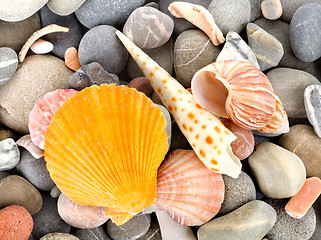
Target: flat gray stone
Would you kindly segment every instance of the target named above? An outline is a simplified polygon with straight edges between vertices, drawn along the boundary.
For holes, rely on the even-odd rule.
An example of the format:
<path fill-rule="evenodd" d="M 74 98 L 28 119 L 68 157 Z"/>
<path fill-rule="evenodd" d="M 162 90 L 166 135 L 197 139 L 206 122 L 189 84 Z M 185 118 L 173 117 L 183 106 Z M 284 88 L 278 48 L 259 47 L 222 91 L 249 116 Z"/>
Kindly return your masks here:
<path fill-rule="evenodd" d="M 58 15 L 65 16 L 70 14 L 76 11 L 86 0 L 67 0 L 69 1 L 63 0 L 49 0 L 49 1 L 47 4 L 47 5 L 51 11 Z"/>
<path fill-rule="evenodd" d="M 262 16 L 261 6 L 261 2 L 264 0 L 249 0 L 249 1 L 251 5 L 251 15 L 250 22 L 252 22 Z"/>
<path fill-rule="evenodd" d="M 111 240 L 111 239 L 104 230 L 103 226 L 99 226 L 99 227 L 87 229 L 76 229 L 73 233 L 73 235 L 79 238 L 79 240 L 92 240 L 90 239 L 97 240 Z"/>
<path fill-rule="evenodd" d="M 6 82 L 11 79 L 12 75 L 13 76 L 17 69 L 18 65 L 18 58 L 16 52 L 12 49 L 7 47 L 4 47 L 0 48 L 0 85 L 4 84 Z"/>
<path fill-rule="evenodd" d="M 159 227 L 158 221 L 155 215 L 151 215 L 151 225 L 149 229 L 146 234 L 138 238 L 137 240 L 162 240 L 162 238 L 160 230 L 160 225 Z"/>
<path fill-rule="evenodd" d="M 313 127 L 316 134 L 321 138 L 321 85 L 310 85 L 305 89 L 304 94 L 304 100 L 306 113 L 309 120 L 309 121 Z"/>
<path fill-rule="evenodd" d="M 13 168 L 19 163 L 20 159 L 20 152 L 15 142 L 12 138 L 8 138 L 1 141 L 0 142 L 0 171 L 2 171 L 9 170 Z"/>
<path fill-rule="evenodd" d="M 311 236 L 310 240 L 317 240 L 321 239 L 321 198 L 318 198 L 314 204 L 313 205 L 313 209 L 315 210 L 316 218 L 316 227 L 314 232 L 313 233 L 312 238 Z"/>
<path fill-rule="evenodd" d="M 280 0 L 283 8 L 283 13 L 281 17 L 281 19 L 289 23 L 290 23 L 292 18 L 294 14 L 297 10 L 298 8 L 307 3 L 312 3 L 312 2 L 321 4 L 321 0 Z"/>

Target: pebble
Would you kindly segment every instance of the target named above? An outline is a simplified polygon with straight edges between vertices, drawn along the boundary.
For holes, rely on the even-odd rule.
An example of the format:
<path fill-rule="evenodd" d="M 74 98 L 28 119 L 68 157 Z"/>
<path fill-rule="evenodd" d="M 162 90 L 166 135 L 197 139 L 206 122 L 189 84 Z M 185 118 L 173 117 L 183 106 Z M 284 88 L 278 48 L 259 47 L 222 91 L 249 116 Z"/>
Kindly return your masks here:
<path fill-rule="evenodd" d="M 54 46 L 52 53 L 63 60 L 65 52 L 69 47 L 74 47 L 78 48 L 80 42 L 83 35 L 81 30 L 81 26 L 78 21 L 74 14 L 71 14 L 67 16 L 60 16 L 56 14 L 49 10 L 48 5 L 42 8 L 40 12 L 41 17 L 42 27 L 47 26 L 51 24 L 56 24 L 65 27 L 69 28 L 69 32 L 62 32 L 52 33 L 44 36 L 43 38 L 48 41 L 52 43 Z M 69 0 L 64 2 L 70 2 Z"/>
<path fill-rule="evenodd" d="M 299 157 L 293 153 L 275 144 L 267 142 L 263 142 L 256 146 L 256 150 L 249 158 L 249 164 L 260 189 L 265 196 L 278 199 L 291 197 L 299 191 L 305 182 L 306 174 L 305 166 Z"/>
<path fill-rule="evenodd" d="M 49 191 L 50 190 L 55 186 L 55 184 L 50 177 L 49 171 L 47 170 L 46 166 L 46 162 L 43 157 L 42 157 L 38 159 L 34 158 L 26 149 L 21 149 L 20 153 L 21 155 L 20 163 L 18 164 L 16 168 L 19 174 L 25 178 L 29 181 L 39 190 Z"/>
<path fill-rule="evenodd" d="M 40 18 L 38 14 L 37 13 L 22 21 L 16 22 L 8 22 L 0 20 L 0 47 L 9 47 L 16 51 L 18 53 L 27 40 L 33 33 L 41 28 Z"/>
<path fill-rule="evenodd" d="M 76 229 L 73 233 L 73 235 L 79 238 L 79 240 L 111 240 L 104 230 L 104 228 L 103 226 L 99 226 L 101 227 L 86 229 Z M 150 240 L 152 240 L 151 238 Z"/>
<path fill-rule="evenodd" d="M 289 32 L 290 41 L 292 49 L 297 58 L 304 62 L 311 62 L 321 57 L 321 47 L 318 41 L 321 37 L 321 30 L 319 27 L 321 24 L 321 4 L 313 3 L 309 3 L 302 6 L 296 11 L 291 20 Z"/>
<path fill-rule="evenodd" d="M 43 194 L 43 206 L 41 210 L 35 215 L 33 217 L 34 223 L 34 227 L 32 233 L 35 239 L 39 239 L 45 235 L 49 233 L 57 232 L 58 233 L 70 233 L 71 227 L 61 219 L 58 213 L 57 206 L 57 199 L 52 198 L 51 196 L 47 194 Z"/>
<path fill-rule="evenodd" d="M 154 103 L 159 105 L 164 106 L 160 98 L 156 92 L 155 91 L 153 92 L 152 93 L 150 97 L 153 102 Z"/>
<path fill-rule="evenodd" d="M 254 54 L 250 47 L 247 44 L 240 36 L 238 33 L 231 31 L 226 36 L 226 41 L 223 48 L 219 54 L 216 60 L 216 61 L 233 60 L 238 60 L 246 62 L 260 69 L 260 67 Z"/>
<path fill-rule="evenodd" d="M 150 7 L 141 7 L 134 10 L 129 17 L 126 22 L 123 28 L 123 33 L 131 40 L 141 49 L 150 49 L 159 47 L 165 44 L 170 38 L 174 28 L 174 24 L 173 20 L 169 16 L 154 8 Z"/>
<path fill-rule="evenodd" d="M 168 143 L 168 147 L 169 149 L 171 145 L 172 129 L 172 123 L 171 116 L 168 110 L 162 105 L 156 104 L 163 114 L 165 118 L 166 122 L 166 130 Z"/>
<path fill-rule="evenodd" d="M 255 186 L 251 178 L 245 172 L 241 171 L 241 173 L 237 179 L 235 179 L 226 175 L 223 175 L 224 185 L 225 187 L 224 200 L 221 206 L 221 208 L 218 214 L 219 215 L 224 215 L 229 213 L 235 210 L 245 204 L 251 201 L 256 199 L 256 191 Z"/>
<path fill-rule="evenodd" d="M 283 7 L 283 13 L 281 17 L 283 20 L 289 23 L 290 23 L 292 18 L 294 14 L 297 10 L 298 8 L 307 3 L 312 3 L 312 2 L 321 4 L 321 0 L 281 0 L 281 3 Z"/>
<path fill-rule="evenodd" d="M 33 226 L 33 221 L 32 217 L 28 211 L 24 208 L 20 206 L 16 205 L 11 205 L 0 210 L 0 239 L 5 240 L 27 240 L 29 237 L 31 233 Z"/>
<path fill-rule="evenodd" d="M 44 39 L 39 39 L 30 46 L 31 50 L 36 54 L 44 54 L 48 53 L 52 51 L 54 46 L 53 45 L 51 42 L 43 40 Z"/>
<path fill-rule="evenodd" d="M 306 72 L 299 70 L 288 68 L 274 68 L 266 73 L 266 75 L 270 81 L 273 88 L 276 94 L 278 95 L 289 118 L 305 118 L 307 117 L 304 106 L 304 91 L 308 86 L 313 85 L 320 85 L 319 80 L 312 75 Z"/>
<path fill-rule="evenodd" d="M 171 143 L 169 152 L 173 151 L 177 149 L 192 149 L 191 145 L 189 143 L 186 138 L 182 133 L 179 128 L 176 122 L 176 121 L 173 120 L 172 123 L 172 132 Z"/>
<path fill-rule="evenodd" d="M 0 208 L 12 205 L 19 205 L 27 209 L 31 215 L 35 214 L 41 209 L 43 201 L 41 195 L 38 190 L 25 179 L 17 175 L 10 175 L 1 180 L 0 185 Z"/>
<path fill-rule="evenodd" d="M 172 74 L 173 64 L 173 53 L 174 43 L 173 39 L 170 39 L 169 41 L 160 47 L 152 49 L 145 49 L 144 52 L 170 74 Z M 138 77 L 144 77 L 144 75 L 132 57 L 129 57 L 127 63 L 126 68 L 128 75 L 131 79 Z"/>
<path fill-rule="evenodd" d="M 85 34 L 81 40 L 78 51 L 79 60 L 82 66 L 92 62 L 97 62 L 109 73 L 118 74 L 125 66 L 127 60 L 128 52 L 119 40 L 115 34 L 117 29 L 111 26 L 107 25 L 101 25 L 91 29 Z M 85 3 L 90 2 L 89 0 Z"/>
<path fill-rule="evenodd" d="M 78 240 L 80 239 L 70 234 L 64 233 L 58 233 L 54 232 L 56 233 L 51 233 L 47 234 L 44 236 L 39 239 L 41 240 Z"/>
<path fill-rule="evenodd" d="M 12 130 L 3 126 L 0 126 L 0 141 L 5 140 L 3 139 L 11 138 L 15 140 L 17 136 L 16 137 L 16 133 Z"/>
<path fill-rule="evenodd" d="M 105 215 L 106 211 L 105 207 L 94 206 L 80 205 L 67 198 L 64 194 L 60 194 L 58 201 L 58 212 L 60 216 L 65 222 L 71 226 L 78 228 L 94 228 L 99 226 L 105 223 L 109 218 L 109 217 Z"/>
<path fill-rule="evenodd" d="M 174 48 L 174 67 L 177 80 L 185 87 L 191 87 L 191 81 L 195 73 L 200 69 L 214 62 L 218 55 L 220 51 L 219 47 L 214 46 L 210 39 L 209 39 L 205 33 L 199 30 L 187 30 L 182 33 L 177 37 Z"/>
<path fill-rule="evenodd" d="M 0 122 L 18 132 L 24 133 L 28 133 L 28 126 L 29 114 L 34 106 L 35 102 L 49 92 L 51 92 L 59 88 L 64 89 L 68 88 L 68 80 L 72 73 L 65 65 L 63 61 L 53 56 L 47 55 L 35 55 L 27 57 L 12 79 L 0 87 Z"/>
<path fill-rule="evenodd" d="M 151 217 L 151 225 L 149 229 L 146 234 L 138 238 L 137 240 L 162 240 L 161 232 L 160 231 L 160 227 L 158 223 L 158 221 L 155 215 L 152 214 Z"/>
<path fill-rule="evenodd" d="M 124 1 L 104 0 L 86 0 L 86 2 L 79 7 L 75 13 L 78 19 L 84 26 L 88 28 L 92 28 L 99 25 L 110 25 L 115 27 L 118 26 L 123 25 L 132 12 L 137 8 L 143 6 L 147 0 Z"/>
<path fill-rule="evenodd" d="M 149 214 L 140 214 L 142 215 L 137 215 L 125 223 L 120 226 L 118 226 L 111 221 L 111 220 L 107 221 L 107 232 L 109 236 L 113 239 L 122 240 L 133 240 L 138 238 L 146 234 L 151 224 L 151 219 Z"/>
<path fill-rule="evenodd" d="M 305 89 L 304 94 L 304 100 L 306 113 L 309 120 L 309 121 L 313 127 L 316 134 L 317 135 L 321 138 L 321 85 L 310 85 Z"/>
<path fill-rule="evenodd" d="M 309 177 L 313 177 L 313 176 L 321 178 L 321 171 L 320 167 L 321 163 L 321 153 L 320 148 L 321 140 L 314 132 L 313 128 L 307 125 L 300 124 L 290 127 L 290 132 L 282 135 L 279 140 L 279 144 L 283 147 L 299 156 L 303 162 L 305 166 L 306 170 L 306 176 Z"/>
<path fill-rule="evenodd" d="M 281 200 L 269 199 L 265 201 L 272 206 L 275 210 L 277 214 L 277 218 L 276 222 L 271 230 L 266 234 L 269 240 L 289 239 L 294 240 L 308 240 L 312 235 L 315 229 L 316 223 L 316 216 L 313 208 L 311 207 L 307 213 L 304 217 L 300 219 L 296 219 L 289 216 L 284 209 L 288 199 Z"/>
<path fill-rule="evenodd" d="M 276 213 L 274 209 L 269 205 L 262 201 L 258 200 L 254 200 L 246 204 L 234 211 L 224 216 L 214 219 L 200 227 L 197 233 L 198 240 L 213 240 L 238 239 L 255 240 L 262 239 L 270 230 L 274 224 L 276 220 Z"/>
<path fill-rule="evenodd" d="M 2 171 L 0 171 L 0 181 L 4 178 L 10 175 L 10 173 Z"/>
<path fill-rule="evenodd" d="M 16 71 L 18 66 L 18 58 L 16 52 L 12 49 L 7 47 L 3 47 L 1 48 L 0 49 L 0 86 L 9 80 L 10 80 Z"/>
<path fill-rule="evenodd" d="M 137 91 L 142 92 L 147 96 L 148 96 L 153 92 L 153 88 L 149 82 L 146 77 L 137 77 L 139 78 L 135 78 L 126 85 L 131 88 L 135 88 Z"/>
<path fill-rule="evenodd" d="M 9 0 L 2 0 L 1 3 L 0 19 L 9 22 L 15 22 L 24 20 L 36 13 L 39 10 L 49 1 L 47 0 L 34 0 L 30 1 L 20 0 L 11 1 Z"/>
<path fill-rule="evenodd" d="M 321 239 L 321 198 L 319 197 L 313 205 L 313 209 L 315 210 L 316 218 L 316 227 L 314 232 L 312 236 L 309 240 L 317 240 Z"/>
<path fill-rule="evenodd" d="M 155 2 L 150 2 L 144 5 L 146 7 L 152 7 L 159 10 L 159 5 Z"/>
<path fill-rule="evenodd" d="M 257 19 L 261 17 L 262 15 L 261 8 L 261 4 L 262 0 L 249 0 L 251 7 L 251 15 L 250 22 L 252 22 Z"/>
<path fill-rule="evenodd" d="M 69 15 L 77 10 L 86 0 L 67 0 L 69 1 L 61 0 L 49 0 L 49 1 L 47 4 L 47 5 L 51 11 L 58 15 L 63 16 Z"/>
<path fill-rule="evenodd" d="M 281 2 L 279 1 L 281 0 L 263 0 L 263 2 L 261 4 L 261 8 L 263 15 L 266 19 L 273 20 L 275 20 L 281 17 L 283 11 Z"/>
<path fill-rule="evenodd" d="M 69 87 L 80 91 L 81 90 L 87 87 L 94 85 L 98 85 L 98 86 L 105 83 L 110 84 L 120 85 L 119 79 L 117 75 L 108 73 L 108 72 L 104 70 L 102 66 L 98 63 L 97 62 L 94 62 L 84 65 L 73 74 L 69 79 Z"/>
<path fill-rule="evenodd" d="M 249 45 L 254 53 L 257 59 L 260 66 L 260 71 L 264 71 L 270 68 L 277 66 L 283 56 L 284 52 L 282 44 L 273 36 L 255 24 L 253 23 L 249 23 L 246 28 Z"/>
<path fill-rule="evenodd" d="M 20 157 L 20 153 L 18 148 L 15 142 L 12 138 L 7 138 L 7 139 L 0 141 L 0 171 L 2 171 L 9 170 L 13 168 L 19 163 Z"/>
<path fill-rule="evenodd" d="M 250 22 L 251 14 L 251 5 L 249 0 L 240 0 L 236 1 L 232 0 L 213 0 L 210 4 L 208 8 L 214 18 L 215 22 L 224 35 L 231 31 L 236 31 L 234 32 L 240 33 L 246 26 L 246 24 Z"/>
<path fill-rule="evenodd" d="M 61 193 L 61 192 L 57 186 L 56 185 L 51 189 L 50 193 L 50 196 L 53 198 L 58 198 Z"/>

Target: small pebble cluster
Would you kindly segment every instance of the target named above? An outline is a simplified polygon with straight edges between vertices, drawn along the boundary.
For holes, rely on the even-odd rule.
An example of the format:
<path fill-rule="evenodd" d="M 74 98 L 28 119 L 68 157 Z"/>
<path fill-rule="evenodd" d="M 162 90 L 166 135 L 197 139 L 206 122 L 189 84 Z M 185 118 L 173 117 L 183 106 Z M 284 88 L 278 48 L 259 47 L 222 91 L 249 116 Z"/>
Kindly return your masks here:
<path fill-rule="evenodd" d="M 321 158 L 321 43 L 321 0 L 185 0 L 178 2 L 171 0 L 138 0 L 134 1 L 96 0 L 0 0 L 0 240 L 7 240 L 113 240 L 171 240 L 175 239 L 194 240 L 280 240 L 321 240 L 321 235 Z M 113 85 L 120 89 L 134 88 L 157 105 L 156 109 L 164 118 L 164 143 L 157 151 L 165 150 L 167 133 L 168 152 L 157 173 L 157 198 L 152 205 L 119 225 L 116 206 L 92 206 L 78 204 L 70 198 L 78 195 L 58 189 L 66 183 L 53 179 L 55 162 L 50 162 L 45 137 L 48 126 L 64 102 L 94 85 L 104 87 Z M 280 108 L 275 115 L 283 115 L 283 131 L 267 132 L 260 128 L 246 129 L 229 114 L 216 116 L 194 103 L 198 94 L 192 83 L 209 69 L 222 67 L 224 78 L 229 74 L 223 70 L 236 61 L 267 76 L 269 89 L 273 87 L 273 99 Z M 198 138 L 221 149 L 227 162 L 218 157 L 209 163 Z M 198 121 L 211 121 L 215 119 L 215 132 L 198 126 Z M 94 116 L 89 124 L 80 127 L 100 126 L 99 116 Z M 122 118 L 121 126 L 131 126 L 131 118 Z M 231 93 L 237 93 L 235 82 L 228 87 Z M 247 97 L 233 95 L 235 104 Z M 186 100 L 185 109 L 173 104 Z M 244 83 L 244 89 L 254 90 L 250 83 Z M 255 114 L 244 122 L 256 122 Z M 184 116 L 192 127 L 185 127 Z M 120 105 L 110 106 L 110 109 L 119 109 Z M 88 199 L 95 191 L 87 191 Z M 204 120 L 203 114 L 212 117 Z M 71 110 L 76 105 L 68 105 Z"/>

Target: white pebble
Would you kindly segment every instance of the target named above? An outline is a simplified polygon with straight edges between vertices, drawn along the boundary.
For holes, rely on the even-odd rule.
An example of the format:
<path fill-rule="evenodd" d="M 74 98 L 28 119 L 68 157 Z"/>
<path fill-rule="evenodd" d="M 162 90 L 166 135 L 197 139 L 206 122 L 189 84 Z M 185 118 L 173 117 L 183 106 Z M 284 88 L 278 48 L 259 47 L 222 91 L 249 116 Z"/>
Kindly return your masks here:
<path fill-rule="evenodd" d="M 15 142 L 12 138 L 7 138 L 7 139 L 0 141 L 0 171 L 2 171 L 9 170 L 13 168 L 19 163 L 20 159 L 20 153 L 18 148 Z"/>
<path fill-rule="evenodd" d="M 39 54 L 44 54 L 48 53 L 52 51 L 54 46 L 53 45 L 52 43 L 41 39 L 38 40 L 34 43 L 31 45 L 31 49 L 34 53 Z"/>
<path fill-rule="evenodd" d="M 263 15 L 265 18 L 271 20 L 275 20 L 282 16 L 283 10 L 282 5 L 280 0 L 264 0 L 261 4 L 261 8 Z"/>

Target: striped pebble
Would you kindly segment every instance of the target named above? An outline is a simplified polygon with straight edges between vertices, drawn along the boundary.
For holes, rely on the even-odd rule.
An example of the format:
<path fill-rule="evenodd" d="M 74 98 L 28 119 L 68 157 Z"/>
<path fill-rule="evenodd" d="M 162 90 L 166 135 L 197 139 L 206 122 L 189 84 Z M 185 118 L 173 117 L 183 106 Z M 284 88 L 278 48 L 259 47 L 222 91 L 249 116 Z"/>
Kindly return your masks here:
<path fill-rule="evenodd" d="M 10 80 L 11 78 L 14 74 L 15 73 L 18 66 L 18 58 L 16 52 L 12 49 L 7 47 L 4 47 L 0 48 L 0 86 Z"/>

